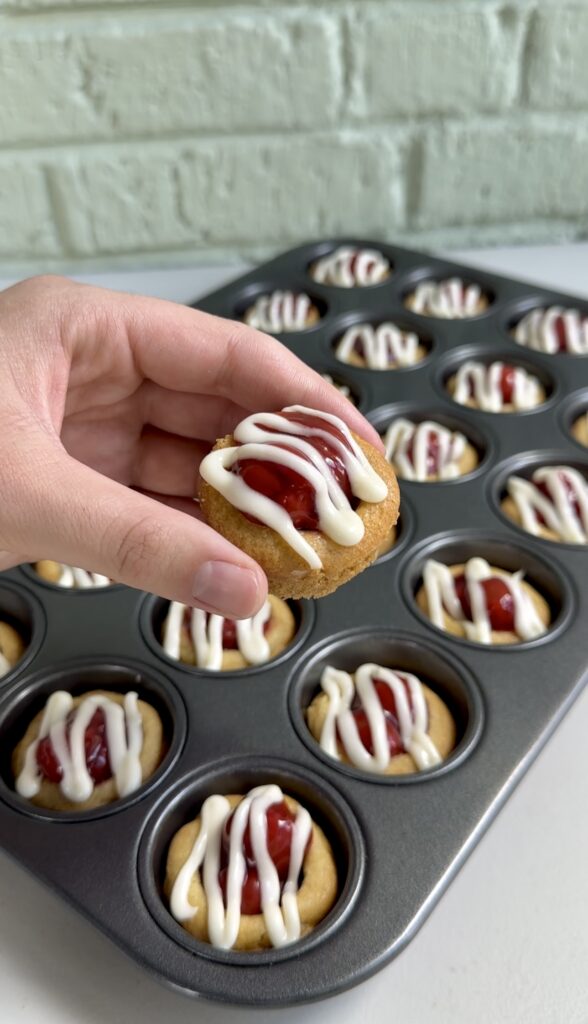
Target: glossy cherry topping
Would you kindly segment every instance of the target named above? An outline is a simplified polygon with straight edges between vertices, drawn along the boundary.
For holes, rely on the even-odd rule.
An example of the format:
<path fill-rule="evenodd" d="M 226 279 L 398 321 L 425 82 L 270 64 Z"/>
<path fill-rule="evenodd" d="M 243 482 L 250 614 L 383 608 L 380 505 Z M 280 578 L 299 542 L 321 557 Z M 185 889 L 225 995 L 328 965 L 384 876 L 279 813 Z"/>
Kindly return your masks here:
<path fill-rule="evenodd" d="M 500 385 L 503 401 L 509 405 L 513 400 L 515 376 L 516 370 L 514 366 L 510 365 L 504 365 L 501 372 Z"/>
<path fill-rule="evenodd" d="M 441 467 L 439 435 L 435 432 L 428 430 L 427 435 L 426 462 L 426 468 L 427 476 L 431 476 L 438 475 Z M 414 434 L 407 447 L 407 455 L 414 467 Z"/>
<path fill-rule="evenodd" d="M 289 808 L 284 800 L 270 805 L 266 812 L 267 832 L 267 848 L 282 883 L 286 881 L 289 869 L 292 834 L 296 816 Z M 246 873 L 242 889 L 241 914 L 261 914 L 261 894 L 257 867 L 251 843 L 249 821 L 243 835 L 243 852 L 246 863 Z M 219 883 L 226 901 L 227 868 L 229 855 L 230 836 L 235 812 L 233 811 L 225 822 L 222 835 L 221 854 L 221 866 L 219 874 Z M 312 838 L 311 834 L 305 852 L 309 849 Z"/>
<path fill-rule="evenodd" d="M 84 739 L 86 766 L 91 777 L 96 784 L 106 781 L 112 777 L 106 738 L 106 724 L 105 717 L 101 708 L 97 708 L 92 717 L 85 731 Z M 36 756 L 38 768 L 42 776 L 50 782 L 59 783 L 63 775 L 62 767 L 57 757 L 49 735 L 40 740 L 37 747 Z M 69 738 L 75 712 L 70 712 L 66 721 L 66 736 Z"/>
<path fill-rule="evenodd" d="M 515 632 L 514 607 L 514 601 L 508 585 L 501 579 L 497 577 L 491 577 L 479 582 L 484 592 L 489 620 L 493 630 Z M 464 574 L 460 574 L 455 579 L 455 589 L 464 614 L 469 621 L 473 621 L 472 611 L 469 591 Z"/>
<path fill-rule="evenodd" d="M 264 495 L 283 507 L 288 512 L 295 528 L 299 530 L 317 530 L 319 523 L 314 489 L 308 480 L 288 467 L 272 462 L 253 459 L 236 459 L 231 471 L 240 476 L 251 489 Z M 349 480 L 344 464 L 336 447 L 324 438 L 310 434 L 304 439 L 323 455 L 331 473 L 354 508 L 357 504 L 353 497 Z M 348 441 L 335 425 L 317 417 L 301 413 L 281 412 L 281 418 L 330 434 L 349 449 Z M 275 445 L 285 451 L 295 451 L 284 444 Z M 279 433 L 278 429 L 264 427 L 267 433 Z M 250 522 L 258 522 L 255 518 L 245 513 Z M 295 453 L 309 462 L 299 451 Z"/>
<path fill-rule="evenodd" d="M 382 679 L 374 679 L 374 687 L 384 712 L 390 757 L 396 756 L 405 752 L 401 737 L 395 698 L 391 688 Z M 352 708 L 352 712 L 362 744 L 370 755 L 374 754 L 373 740 L 367 715 L 356 695 Z M 412 713 L 412 703 L 410 690 L 405 678 L 400 675 L 406 692 L 409 705 Z"/>

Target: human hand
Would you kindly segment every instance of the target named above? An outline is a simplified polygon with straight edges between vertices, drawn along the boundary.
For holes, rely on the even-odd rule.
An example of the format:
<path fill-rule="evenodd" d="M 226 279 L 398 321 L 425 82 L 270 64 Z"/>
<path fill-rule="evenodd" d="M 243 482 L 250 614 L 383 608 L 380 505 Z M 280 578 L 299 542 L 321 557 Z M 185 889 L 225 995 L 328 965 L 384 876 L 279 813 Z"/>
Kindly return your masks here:
<path fill-rule="evenodd" d="M 267 595 L 265 575 L 254 561 L 200 521 L 196 495 L 199 462 L 216 438 L 228 433 L 251 411 L 280 409 L 288 404 L 303 404 L 339 415 L 356 433 L 381 448 L 379 437 L 357 410 L 330 385 L 275 340 L 240 323 L 224 320 L 172 303 L 89 287 L 62 278 L 47 276 L 28 280 L 0 293 L 0 352 L 3 358 L 3 402 L 0 411 L 0 570 L 22 562 L 50 558 L 103 574 L 131 586 L 235 618 L 253 615 Z"/>

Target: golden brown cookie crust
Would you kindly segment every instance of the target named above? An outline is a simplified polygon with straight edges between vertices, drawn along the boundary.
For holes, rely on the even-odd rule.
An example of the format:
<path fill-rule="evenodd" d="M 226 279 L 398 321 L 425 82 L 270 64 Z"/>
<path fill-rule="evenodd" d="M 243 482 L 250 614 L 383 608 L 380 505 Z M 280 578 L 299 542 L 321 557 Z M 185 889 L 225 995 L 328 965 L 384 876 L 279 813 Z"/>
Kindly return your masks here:
<path fill-rule="evenodd" d="M 0 621 L 0 651 L 6 659 L 11 667 L 17 663 L 23 655 L 26 649 L 24 641 L 20 635 L 10 624 Z"/>
<path fill-rule="evenodd" d="M 366 568 L 377 558 L 383 544 L 389 540 L 391 527 L 397 522 L 400 498 L 397 480 L 391 466 L 382 454 L 357 435 L 353 435 L 374 469 L 385 481 L 388 487 L 387 497 L 380 503 L 360 502 L 356 511 L 363 521 L 365 529 L 363 539 L 352 547 L 343 547 L 318 531 L 300 531 L 322 560 L 322 569 L 313 569 L 276 533 L 268 527 L 253 524 L 222 495 L 201 478 L 200 484 L 201 506 L 208 524 L 259 563 L 266 573 L 270 591 L 281 598 L 317 598 L 330 593 Z M 215 450 L 235 446 L 234 438 L 230 434 L 216 443 Z"/>
<path fill-rule="evenodd" d="M 428 710 L 429 722 L 427 731 L 441 758 L 445 760 L 456 744 L 456 728 L 454 720 L 444 701 L 429 687 L 421 683 Z M 320 743 L 320 738 L 329 707 L 329 699 L 327 694 L 322 692 L 316 695 L 306 710 L 306 718 L 309 729 L 315 740 Z M 419 772 L 418 767 L 410 754 L 406 752 L 391 758 L 383 774 L 388 775 L 401 775 Z M 338 743 L 338 749 L 341 763 L 352 765 L 342 744 Z"/>
<path fill-rule="evenodd" d="M 41 578 L 50 583 L 57 584 L 61 576 L 61 564 L 52 560 L 44 559 L 34 563 L 34 569 Z"/>
<path fill-rule="evenodd" d="M 394 371 L 409 368 L 413 365 L 416 365 L 425 359 L 428 355 L 428 350 L 424 345 L 419 344 L 416 351 L 416 357 L 412 363 L 404 365 L 393 365 L 383 368 L 369 368 L 374 369 L 378 372 Z M 352 351 L 346 359 L 336 356 L 339 361 L 345 365 L 349 365 L 361 368 L 367 368 L 367 363 L 364 357 L 353 351 Z"/>
<path fill-rule="evenodd" d="M 291 642 L 296 632 L 296 622 L 293 612 L 285 602 L 273 595 L 267 595 L 271 608 L 271 615 L 268 629 L 264 636 L 269 645 L 270 655 L 268 661 L 278 656 Z M 223 650 L 221 666 L 221 671 L 233 671 L 251 667 L 238 649 L 234 650 Z M 195 666 L 196 662 L 194 649 L 189 631 L 182 622 L 180 637 L 180 661 L 185 664 Z M 162 629 L 162 635 L 165 628 L 165 622 Z"/>
<path fill-rule="evenodd" d="M 588 412 L 585 411 L 581 416 L 576 419 L 571 428 L 571 435 L 581 444 L 588 447 Z"/>
<path fill-rule="evenodd" d="M 318 308 L 312 303 L 309 307 L 305 320 L 305 327 L 294 330 L 292 329 L 282 329 L 281 331 L 277 331 L 274 333 L 296 333 L 296 330 L 305 330 L 316 324 L 320 319 L 320 313 Z M 243 315 L 243 321 L 249 325 L 250 318 L 256 316 L 255 306 L 253 305 L 246 309 Z"/>
<path fill-rule="evenodd" d="M 467 441 L 461 457 L 457 463 L 459 470 L 458 477 L 453 477 L 450 479 L 457 479 L 472 472 L 479 465 L 479 458 L 477 450 Z M 425 481 L 414 481 L 417 482 L 429 483 L 438 482 L 449 482 L 437 473 L 428 475 Z M 391 459 L 391 464 L 394 471 L 398 477 L 403 478 L 401 471 L 395 462 Z"/>
<path fill-rule="evenodd" d="M 515 502 L 510 496 L 506 496 L 501 503 L 501 508 L 504 514 L 529 535 L 539 537 L 554 542 L 563 542 L 561 536 L 543 524 L 537 523 L 537 533 L 526 530 L 522 522 L 518 507 Z"/>
<path fill-rule="evenodd" d="M 313 820 L 312 825 L 312 841 L 303 863 L 303 880 L 297 894 L 297 900 L 301 926 L 301 937 L 305 935 L 325 917 L 336 901 L 338 885 L 337 871 L 331 847 L 321 828 Z M 188 859 L 200 830 L 201 819 L 199 815 L 195 820 L 184 825 L 174 836 L 168 853 L 164 891 L 168 901 L 178 873 Z M 194 917 L 180 923 L 196 940 L 209 943 L 206 894 L 198 870 L 192 878 L 188 895 L 189 902 L 194 906 Z M 233 949 L 245 951 L 257 951 L 271 947 L 271 942 L 267 933 L 263 914 L 241 916 L 240 926 Z M 229 795 L 225 797 L 233 809 L 243 800 L 243 795 Z M 296 812 L 300 804 L 285 794 L 284 799 L 291 812 Z"/>
<path fill-rule="evenodd" d="M 28 801 L 37 806 L 56 811 L 83 811 L 100 807 L 120 799 L 116 789 L 115 780 L 112 778 L 95 785 L 93 792 L 87 800 L 79 802 L 70 801 L 63 794 L 58 783 L 53 783 L 44 778 L 41 782 L 39 792 Z M 160 717 L 153 707 L 139 699 L 138 706 L 141 715 L 143 730 L 143 744 L 140 757 L 142 784 L 153 774 L 161 762 L 165 751 L 164 744 L 163 728 Z M 12 757 L 12 769 L 15 779 L 23 769 L 27 749 L 37 739 L 44 709 L 33 718 L 22 739 L 14 749 Z M 107 697 L 120 705 L 124 704 L 124 695 L 113 691 L 93 690 L 74 698 L 73 707 L 77 708 L 83 699 L 90 696 Z"/>
<path fill-rule="evenodd" d="M 531 600 L 542 622 L 547 628 L 552 620 L 549 606 L 541 594 L 532 586 L 522 579 L 521 586 Z M 443 608 L 444 620 L 444 630 L 454 636 L 467 639 L 464 624 L 455 619 Z M 525 642 L 513 631 L 493 631 L 491 633 L 491 645 L 504 645 Z M 415 599 L 420 610 L 429 618 L 429 611 L 427 598 L 424 585 L 421 585 L 416 594 Z M 495 566 L 491 566 L 492 574 L 500 578 L 509 578 L 513 574 Z M 463 573 L 465 568 L 464 564 L 449 566 L 451 573 L 455 577 Z"/>
<path fill-rule="evenodd" d="M 436 314 L 429 313 L 426 308 L 420 311 L 417 315 L 426 316 L 430 316 L 437 319 L 470 319 L 478 315 L 488 308 L 489 303 L 488 298 L 483 292 L 476 305 L 475 312 L 467 314 L 467 317 L 440 317 Z M 414 311 L 415 299 L 415 292 L 411 292 L 405 299 L 405 306 L 412 311 Z"/>
<path fill-rule="evenodd" d="M 523 412 L 528 410 L 520 410 L 515 407 L 513 403 L 504 403 L 501 409 L 495 415 Z M 449 393 L 454 400 L 456 385 L 456 375 L 452 375 L 448 380 L 446 386 Z M 546 394 L 542 384 L 538 380 L 539 392 L 539 399 L 537 403 L 533 408 L 537 408 L 546 401 Z M 465 402 L 456 404 L 474 409 L 480 409 L 474 397 L 470 397 Z M 492 412 L 492 410 L 482 410 Z"/>

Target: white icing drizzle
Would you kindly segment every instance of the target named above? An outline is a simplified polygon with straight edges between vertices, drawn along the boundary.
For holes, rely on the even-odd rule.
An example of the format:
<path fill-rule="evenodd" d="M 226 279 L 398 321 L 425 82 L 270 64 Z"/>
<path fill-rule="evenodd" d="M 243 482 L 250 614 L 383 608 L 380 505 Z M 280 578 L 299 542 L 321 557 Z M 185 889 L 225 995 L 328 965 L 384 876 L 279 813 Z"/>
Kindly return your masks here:
<path fill-rule="evenodd" d="M 304 808 L 298 807 L 293 828 L 288 875 L 283 888 L 268 849 L 266 813 L 270 805 L 283 801 L 283 794 L 278 785 L 259 786 L 250 791 L 236 807 L 230 830 L 225 907 L 219 879 L 222 833 L 225 822 L 231 813 L 231 807 L 225 796 L 213 795 L 204 802 L 200 815 L 200 830 L 191 852 L 176 878 L 170 897 L 170 910 L 177 921 L 184 921 L 193 917 L 196 912 L 188 897 L 192 878 L 202 866 L 202 880 L 207 902 L 209 940 L 215 947 L 227 949 L 232 948 L 237 938 L 241 919 L 241 894 L 246 868 L 242 839 L 249 820 L 251 843 L 260 881 L 261 907 L 270 941 L 274 947 L 281 947 L 300 937 L 300 921 L 297 902 L 298 880 L 302 867 L 306 845 L 312 830 L 312 819 Z"/>
<path fill-rule="evenodd" d="M 340 761 L 339 737 L 349 761 L 358 768 L 374 773 L 383 774 L 391 761 L 387 735 L 385 714 L 374 685 L 374 680 L 382 680 L 390 689 L 394 697 L 401 739 L 404 748 L 413 758 L 419 770 L 431 767 L 441 761 L 438 750 L 428 734 L 428 708 L 420 680 L 412 674 L 389 669 L 373 664 L 364 664 L 355 671 L 355 684 L 352 675 L 327 665 L 321 677 L 321 686 L 330 701 L 321 733 L 320 746 L 330 756 Z M 370 754 L 363 745 L 351 707 L 356 692 L 366 713 L 372 738 L 374 753 Z M 403 680 L 407 683 L 410 693 L 411 708 Z"/>
<path fill-rule="evenodd" d="M 509 403 L 505 403 L 502 391 L 502 374 L 505 364 L 499 361 L 487 365 L 474 361 L 467 361 L 459 367 L 455 376 L 455 387 L 453 398 L 458 403 L 464 405 L 473 397 L 478 409 L 489 412 L 501 412 L 506 404 L 512 405 L 517 410 L 532 409 L 542 403 L 542 390 L 538 379 L 521 367 L 512 367 L 512 396 Z"/>
<path fill-rule="evenodd" d="M 332 376 L 327 373 L 320 374 L 323 379 L 337 389 L 343 396 L 347 398 L 351 401 L 353 401 L 351 394 L 350 389 L 347 385 L 336 382 Z"/>
<path fill-rule="evenodd" d="M 2 652 L 0 652 L 0 678 L 7 674 L 11 670 L 12 666 L 8 660 Z"/>
<path fill-rule="evenodd" d="M 58 579 L 55 585 L 67 588 L 87 589 L 103 587 L 111 584 L 111 580 L 107 577 L 97 573 L 89 572 L 81 568 L 70 566 L 66 564 L 58 563 L 61 571 Z"/>
<path fill-rule="evenodd" d="M 419 361 L 419 337 L 413 332 L 403 331 L 391 322 L 385 322 L 376 327 L 369 324 L 354 325 L 347 329 L 335 347 L 335 355 L 342 362 L 349 363 L 358 342 L 361 347 L 361 354 L 368 368 L 378 370 L 386 370 L 393 366 L 410 366 Z"/>
<path fill-rule="evenodd" d="M 540 535 L 543 525 L 556 534 L 561 541 L 578 544 L 588 544 L 588 485 L 582 475 L 575 469 L 565 466 L 553 466 L 536 469 L 533 473 L 530 481 L 517 476 L 510 476 L 507 482 L 507 489 L 519 512 L 523 529 L 536 536 Z M 546 484 L 550 498 L 536 488 L 533 483 Z M 579 507 L 579 517 L 575 512 L 572 502 L 574 497 Z M 562 474 L 570 487 L 570 491 L 565 487 Z M 546 522 L 541 523 L 538 517 L 540 513 Z"/>
<path fill-rule="evenodd" d="M 411 297 L 410 308 L 416 313 L 450 319 L 459 319 L 474 316 L 480 311 L 479 304 L 483 296 L 481 288 L 476 284 L 468 284 L 458 277 L 454 277 L 441 281 L 424 281 L 417 285 Z"/>
<path fill-rule="evenodd" d="M 180 661 L 180 647 L 181 631 L 187 609 L 189 614 L 189 627 L 197 667 L 218 671 L 222 668 L 223 646 L 222 641 L 224 617 L 187 606 L 179 602 L 171 602 L 166 620 L 163 639 L 163 647 L 168 656 Z M 250 618 L 235 621 L 237 648 L 247 663 L 251 665 L 261 664 L 269 660 L 270 654 L 269 644 L 264 634 L 264 627 L 271 617 L 271 605 L 267 600 L 260 611 Z"/>
<path fill-rule="evenodd" d="M 370 249 L 362 249 L 350 246 L 342 246 L 317 261 L 312 268 L 312 278 L 319 283 L 346 288 L 372 286 L 380 283 L 390 274 L 390 263 L 379 251 Z"/>
<path fill-rule="evenodd" d="M 518 343 L 534 350 L 550 354 L 558 354 L 560 345 L 558 324 L 563 331 L 567 352 L 576 355 L 588 355 L 588 318 L 577 310 L 555 305 L 550 307 L 531 310 L 519 321 L 514 330 L 514 337 Z"/>
<path fill-rule="evenodd" d="M 423 482 L 428 480 L 430 476 L 427 467 L 427 451 L 430 434 L 434 436 L 438 444 L 438 454 L 439 468 L 436 474 L 441 480 L 457 478 L 460 474 L 459 463 L 468 444 L 464 435 L 459 432 L 454 432 L 433 421 L 426 421 L 416 424 L 404 418 L 398 418 L 390 424 L 384 437 L 386 457 L 398 467 L 399 475 L 406 479 Z M 413 446 L 412 459 L 408 453 L 412 441 Z"/>
<path fill-rule="evenodd" d="M 276 290 L 270 294 L 259 296 L 251 308 L 247 310 L 245 320 L 248 325 L 263 331 L 278 333 L 304 330 L 307 325 L 307 318 L 312 306 L 312 302 L 309 296 L 303 293 Z"/>
<path fill-rule="evenodd" d="M 234 506 L 272 529 L 314 569 L 322 568 L 321 559 L 301 533 L 296 529 L 287 511 L 272 500 L 250 488 L 241 477 L 231 472 L 231 467 L 241 458 L 272 462 L 288 467 L 307 480 L 315 492 L 319 530 L 341 546 L 354 546 L 364 536 L 364 525 L 361 518 L 351 507 L 345 494 L 330 471 L 324 456 L 309 443 L 312 437 L 322 437 L 338 453 L 345 467 L 353 494 L 360 500 L 373 503 L 383 501 L 387 494 L 387 485 L 375 471 L 343 422 L 336 416 L 299 406 L 292 406 L 282 411 L 307 415 L 333 425 L 344 435 L 347 445 L 327 431 L 287 420 L 281 413 L 256 413 L 243 420 L 234 431 L 235 440 L 241 445 L 212 451 L 204 458 L 200 467 L 201 476 Z M 294 450 L 286 451 L 278 446 L 284 444 Z"/>
<path fill-rule="evenodd" d="M 466 620 L 455 586 L 455 578 L 448 566 L 431 559 L 424 564 L 423 579 L 428 605 L 429 617 L 435 626 L 445 629 L 444 611 L 462 624 L 469 640 L 485 644 L 492 644 L 492 628 L 488 612 L 482 581 L 496 577 L 505 583 L 513 599 L 514 611 L 514 632 L 523 640 L 530 640 L 545 633 L 546 627 L 538 614 L 530 597 L 521 586 L 523 572 L 509 573 L 492 569 L 487 561 L 476 556 L 467 561 L 463 570 L 469 595 L 473 621 Z"/>
<path fill-rule="evenodd" d="M 38 769 L 36 757 L 39 741 L 48 736 L 63 773 L 59 785 L 64 797 L 73 802 L 83 802 L 93 794 L 95 784 L 86 766 L 84 738 L 86 730 L 96 710 L 100 708 L 104 714 L 109 760 L 118 795 L 123 797 L 137 789 L 142 781 L 140 758 L 143 741 L 142 721 L 135 692 L 126 693 L 123 706 L 105 696 L 93 695 L 84 698 L 74 710 L 73 697 L 65 691 L 56 691 L 48 698 L 37 738 L 27 749 L 23 768 L 16 780 L 16 791 L 28 800 L 39 792 L 43 777 Z M 66 727 L 68 715 L 73 709 L 73 718 L 68 738 Z"/>

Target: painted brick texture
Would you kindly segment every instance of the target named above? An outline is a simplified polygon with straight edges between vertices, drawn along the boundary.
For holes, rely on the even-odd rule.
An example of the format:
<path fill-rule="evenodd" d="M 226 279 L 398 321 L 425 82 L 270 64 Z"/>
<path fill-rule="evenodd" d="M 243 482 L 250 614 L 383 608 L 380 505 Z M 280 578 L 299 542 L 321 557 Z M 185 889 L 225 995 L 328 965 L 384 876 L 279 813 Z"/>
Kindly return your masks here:
<path fill-rule="evenodd" d="M 212 259 L 232 253 L 266 253 L 312 236 L 359 233 L 419 244 L 475 244 L 585 237 L 588 232 L 588 4 L 573 0 L 328 0 L 322 4 L 264 0 L 154 4 L 145 0 L 5 0 L 0 5 L 0 265 L 55 270 L 76 264 Z"/>

